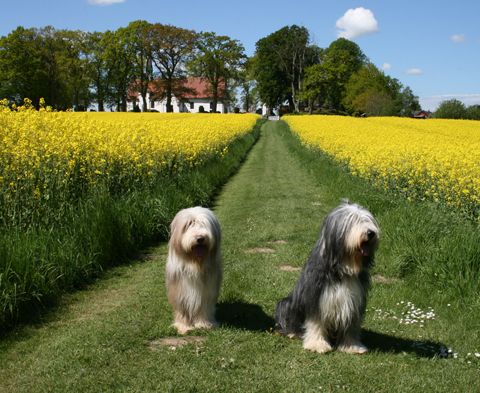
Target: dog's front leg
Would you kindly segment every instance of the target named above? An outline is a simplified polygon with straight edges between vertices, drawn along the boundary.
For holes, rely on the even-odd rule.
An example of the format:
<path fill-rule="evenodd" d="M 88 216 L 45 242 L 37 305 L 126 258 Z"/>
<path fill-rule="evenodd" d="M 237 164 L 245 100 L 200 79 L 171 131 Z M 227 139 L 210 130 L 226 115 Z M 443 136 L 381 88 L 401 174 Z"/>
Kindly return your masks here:
<path fill-rule="evenodd" d="M 194 321 L 195 328 L 204 329 L 210 329 L 218 325 L 215 319 L 215 304 L 206 304 L 208 305 L 203 305 Z"/>
<path fill-rule="evenodd" d="M 360 338 L 360 328 L 355 326 L 349 329 L 346 333 L 342 340 L 339 342 L 338 349 L 340 351 L 353 354 L 362 354 L 368 351 L 367 347 L 361 343 Z"/>
<path fill-rule="evenodd" d="M 305 323 L 305 333 L 303 337 L 303 348 L 312 351 L 320 353 L 325 353 L 331 351 L 332 347 L 328 341 L 326 331 L 318 320 L 311 319 L 307 319 Z"/>
<path fill-rule="evenodd" d="M 194 327 L 189 320 L 187 316 L 183 315 L 180 311 L 175 311 L 175 314 L 173 326 L 175 327 L 178 333 L 183 335 L 194 329 Z"/>

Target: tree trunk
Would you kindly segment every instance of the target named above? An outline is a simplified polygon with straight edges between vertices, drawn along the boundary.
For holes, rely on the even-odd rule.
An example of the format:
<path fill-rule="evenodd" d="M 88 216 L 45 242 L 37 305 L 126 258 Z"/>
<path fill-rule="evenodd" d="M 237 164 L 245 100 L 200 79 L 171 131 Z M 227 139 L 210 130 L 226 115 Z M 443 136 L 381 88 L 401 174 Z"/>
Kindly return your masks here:
<path fill-rule="evenodd" d="M 166 111 L 169 113 L 173 112 L 172 97 L 172 81 L 170 80 L 167 81 L 166 90 Z"/>
<path fill-rule="evenodd" d="M 297 113 L 299 112 L 299 102 L 296 95 L 295 83 L 292 81 L 291 85 L 292 91 L 292 101 L 294 109 L 294 112 Z"/>
<path fill-rule="evenodd" d="M 294 103 L 294 101 L 292 95 L 288 95 L 288 99 L 289 111 L 292 112 L 293 112 L 295 108 Z"/>
<path fill-rule="evenodd" d="M 211 110 L 212 113 L 216 113 L 217 109 L 218 99 L 218 83 L 217 85 L 213 87 L 212 107 Z"/>
<path fill-rule="evenodd" d="M 143 93 L 142 91 L 142 112 L 147 112 L 148 109 L 146 97 L 146 93 Z"/>
<path fill-rule="evenodd" d="M 79 111 L 79 97 L 78 90 L 75 90 L 74 94 L 73 105 L 75 111 Z"/>
<path fill-rule="evenodd" d="M 247 89 L 245 89 L 245 99 L 244 108 L 245 112 L 249 112 L 250 108 L 250 91 L 247 87 Z"/>

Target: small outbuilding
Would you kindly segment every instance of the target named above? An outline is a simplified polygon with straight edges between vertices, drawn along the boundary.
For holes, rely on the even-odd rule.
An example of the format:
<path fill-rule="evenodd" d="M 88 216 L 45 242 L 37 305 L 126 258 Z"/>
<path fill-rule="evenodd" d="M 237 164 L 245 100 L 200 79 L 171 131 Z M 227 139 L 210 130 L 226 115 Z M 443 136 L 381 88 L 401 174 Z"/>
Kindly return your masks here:
<path fill-rule="evenodd" d="M 431 116 L 431 112 L 429 111 L 422 110 L 414 112 L 412 117 L 418 119 L 426 119 L 430 117 Z"/>

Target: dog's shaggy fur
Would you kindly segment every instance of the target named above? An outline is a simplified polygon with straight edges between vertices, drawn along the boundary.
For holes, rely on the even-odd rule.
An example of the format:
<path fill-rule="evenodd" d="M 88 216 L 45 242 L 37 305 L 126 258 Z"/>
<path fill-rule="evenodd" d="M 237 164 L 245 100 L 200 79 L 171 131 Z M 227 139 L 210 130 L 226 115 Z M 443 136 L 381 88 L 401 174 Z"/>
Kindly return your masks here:
<path fill-rule="evenodd" d="M 358 205 L 344 202 L 326 216 L 321 229 L 320 237 L 302 271 L 299 280 L 291 293 L 277 304 L 275 318 L 278 331 L 290 337 L 298 336 L 303 338 L 303 348 L 321 353 L 332 351 L 332 345 L 336 345 L 339 350 L 351 353 L 363 353 L 368 350 L 360 341 L 360 326 L 365 312 L 367 293 L 370 282 L 369 268 L 373 263 L 374 253 L 378 245 L 379 237 L 379 227 L 371 213 Z"/>
<path fill-rule="evenodd" d="M 216 326 L 215 315 L 215 306 L 218 298 L 222 277 L 222 260 L 220 251 L 221 231 L 220 224 L 211 210 L 201 207 L 194 207 L 179 211 L 172 221 L 166 268 L 166 283 L 168 299 L 174 310 L 174 326 L 181 335 L 195 328 L 211 328 Z"/>

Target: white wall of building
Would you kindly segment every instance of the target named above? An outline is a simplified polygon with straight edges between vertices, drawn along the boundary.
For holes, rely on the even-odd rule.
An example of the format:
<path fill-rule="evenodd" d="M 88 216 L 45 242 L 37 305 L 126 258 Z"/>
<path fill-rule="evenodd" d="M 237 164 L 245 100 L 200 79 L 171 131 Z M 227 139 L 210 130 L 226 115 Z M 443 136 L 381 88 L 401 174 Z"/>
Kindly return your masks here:
<path fill-rule="evenodd" d="M 172 97 L 173 112 L 178 113 L 186 113 L 184 112 L 196 113 L 200 112 L 200 107 L 203 106 L 205 112 L 210 112 L 211 100 L 203 99 L 187 99 L 184 101 L 179 101 L 176 97 Z M 166 99 L 160 100 L 151 101 L 149 92 L 147 94 L 147 106 L 148 110 L 154 110 L 163 113 L 167 111 Z M 223 113 L 224 109 L 224 104 L 221 102 L 217 102 L 217 111 Z M 130 111 L 134 109 L 134 102 L 130 100 L 127 104 L 127 110 Z M 143 103 L 141 96 L 138 96 L 136 104 L 141 110 Z"/>

